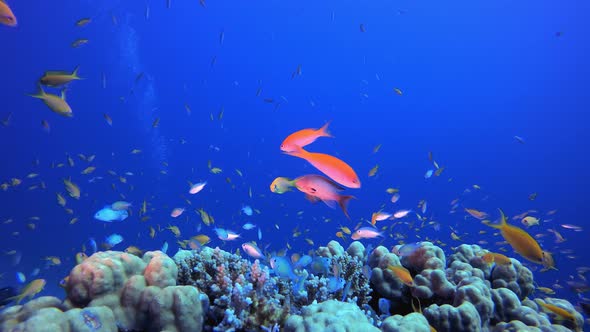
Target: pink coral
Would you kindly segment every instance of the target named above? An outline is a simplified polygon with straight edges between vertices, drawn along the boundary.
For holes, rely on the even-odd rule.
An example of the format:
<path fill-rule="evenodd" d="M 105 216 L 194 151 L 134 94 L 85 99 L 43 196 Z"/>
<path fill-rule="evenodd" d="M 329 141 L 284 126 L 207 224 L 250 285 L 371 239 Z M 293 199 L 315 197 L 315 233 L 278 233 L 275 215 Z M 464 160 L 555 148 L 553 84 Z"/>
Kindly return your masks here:
<path fill-rule="evenodd" d="M 251 272 L 252 282 L 255 283 L 257 288 L 259 289 L 263 287 L 265 283 L 269 278 L 270 277 L 269 272 L 267 267 L 261 267 L 259 263 L 259 260 L 255 260 L 255 261 L 251 266 Z"/>
<path fill-rule="evenodd" d="M 224 265 L 218 265 L 216 269 L 217 269 L 216 277 L 215 275 L 217 285 L 222 289 L 222 290 L 227 288 L 231 280 L 227 277 L 225 273 L 225 269 Z"/>

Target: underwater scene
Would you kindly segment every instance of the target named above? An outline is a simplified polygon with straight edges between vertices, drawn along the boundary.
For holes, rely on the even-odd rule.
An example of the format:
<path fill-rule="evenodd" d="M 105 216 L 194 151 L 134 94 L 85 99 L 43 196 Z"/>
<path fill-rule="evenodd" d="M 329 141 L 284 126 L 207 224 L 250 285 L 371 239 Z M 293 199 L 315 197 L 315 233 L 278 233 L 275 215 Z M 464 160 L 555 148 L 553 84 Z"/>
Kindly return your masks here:
<path fill-rule="evenodd" d="M 590 229 L 585 211 L 590 193 L 590 93 L 590 3 L 586 1 L 473 1 L 343 0 L 305 1 L 165 0 L 0 0 L 0 38 L 3 42 L 0 123 L 0 331 L 96 332 L 189 331 L 401 331 L 405 332 L 590 331 Z"/>

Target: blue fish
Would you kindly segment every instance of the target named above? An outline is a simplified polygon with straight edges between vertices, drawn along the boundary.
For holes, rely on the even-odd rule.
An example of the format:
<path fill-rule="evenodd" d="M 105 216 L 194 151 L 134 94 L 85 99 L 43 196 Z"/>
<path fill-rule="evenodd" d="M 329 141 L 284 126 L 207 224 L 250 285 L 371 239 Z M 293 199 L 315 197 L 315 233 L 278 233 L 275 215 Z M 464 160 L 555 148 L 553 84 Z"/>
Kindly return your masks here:
<path fill-rule="evenodd" d="M 329 292 L 333 293 L 338 291 L 344 287 L 346 283 L 344 279 L 340 277 L 335 277 L 333 276 L 328 278 L 328 283 L 326 287 L 327 287 Z"/>
<path fill-rule="evenodd" d="M 384 298 L 380 298 L 378 304 L 379 309 L 382 315 L 390 315 L 390 310 L 391 304 L 390 300 Z"/>
<path fill-rule="evenodd" d="M 246 205 L 244 205 L 241 210 L 242 212 L 248 216 L 252 216 L 253 212 L 253 210 L 250 206 Z"/>
<path fill-rule="evenodd" d="M 107 205 L 102 209 L 96 212 L 94 216 L 95 219 L 106 222 L 121 221 L 125 220 L 129 215 L 128 214 L 127 210 L 123 210 L 117 211 L 112 209 L 110 205 Z"/>
<path fill-rule="evenodd" d="M 330 258 L 317 256 L 317 257 L 313 258 L 313 259 L 310 266 L 310 270 L 315 274 L 319 274 L 328 275 L 330 266 L 331 260 Z"/>
<path fill-rule="evenodd" d="M 304 255 L 294 264 L 294 268 L 297 269 L 305 268 L 307 266 L 312 262 L 312 257 L 311 257 L 308 255 Z"/>
<path fill-rule="evenodd" d="M 90 256 L 91 255 L 97 252 L 97 244 L 94 238 L 89 238 L 88 243 L 91 250 Z"/>
<path fill-rule="evenodd" d="M 169 242 L 165 241 L 162 246 L 161 250 L 165 255 L 168 249 L 168 243 Z"/>
<path fill-rule="evenodd" d="M 117 234 L 113 234 L 109 236 L 108 236 L 105 241 L 110 247 L 112 247 L 122 242 L 123 241 L 123 237 L 121 235 Z"/>
<path fill-rule="evenodd" d="M 294 283 L 293 287 L 293 291 L 297 293 L 304 287 L 305 276 L 299 276 L 295 274 L 291 265 L 289 261 L 284 257 L 276 256 L 271 258 L 270 263 L 271 267 L 276 275 L 280 278 L 286 279 L 290 279 Z"/>

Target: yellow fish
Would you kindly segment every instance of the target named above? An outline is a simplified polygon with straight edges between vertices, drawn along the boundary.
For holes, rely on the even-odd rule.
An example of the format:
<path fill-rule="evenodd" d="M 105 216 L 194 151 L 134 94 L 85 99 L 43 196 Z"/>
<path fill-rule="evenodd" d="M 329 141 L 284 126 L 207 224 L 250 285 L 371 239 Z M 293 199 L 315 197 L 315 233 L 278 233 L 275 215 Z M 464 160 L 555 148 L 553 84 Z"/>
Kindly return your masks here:
<path fill-rule="evenodd" d="M 74 80 L 79 80 L 81 79 L 78 74 L 79 67 L 76 67 L 72 73 L 67 73 L 63 71 L 48 71 L 41 77 L 40 82 L 43 85 L 51 87 L 58 87 L 69 83 Z"/>
<path fill-rule="evenodd" d="M 78 186 L 69 180 L 68 179 L 64 179 L 63 181 L 67 191 L 72 198 L 79 199 L 80 197 L 80 190 Z"/>
<path fill-rule="evenodd" d="M 56 95 L 47 93 L 39 86 L 39 90 L 38 94 L 30 95 L 31 97 L 40 99 L 54 112 L 60 115 L 67 117 L 72 117 L 73 113 L 71 108 L 65 99 L 65 91 L 62 90 L 61 97 Z"/>
<path fill-rule="evenodd" d="M 43 290 L 46 283 L 47 282 L 43 279 L 36 279 L 27 284 L 19 295 L 13 298 L 15 299 L 17 304 L 21 304 L 20 303 L 23 299 L 27 297 L 31 300 L 35 295 L 39 293 Z"/>
<path fill-rule="evenodd" d="M 554 268 L 552 259 L 550 259 L 550 254 L 542 250 L 538 242 L 524 230 L 518 227 L 507 224 L 506 217 L 500 208 L 501 220 L 500 225 L 485 223 L 486 225 L 500 230 L 501 234 L 504 238 L 512 247 L 516 252 L 528 260 L 535 263 L 544 265 L 547 268 Z"/>

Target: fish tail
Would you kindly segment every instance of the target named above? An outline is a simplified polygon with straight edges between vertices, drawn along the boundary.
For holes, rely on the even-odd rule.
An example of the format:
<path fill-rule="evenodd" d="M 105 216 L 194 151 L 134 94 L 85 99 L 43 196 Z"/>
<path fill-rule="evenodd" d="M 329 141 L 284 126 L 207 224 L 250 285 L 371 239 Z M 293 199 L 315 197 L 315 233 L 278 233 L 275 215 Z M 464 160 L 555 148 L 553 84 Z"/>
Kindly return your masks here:
<path fill-rule="evenodd" d="M 83 79 L 78 76 L 79 66 L 80 68 L 79 64 L 74 70 L 72 74 L 71 75 L 73 79 L 79 79 L 77 80 Z"/>
<path fill-rule="evenodd" d="M 41 85 L 38 85 L 38 92 L 35 94 L 27 94 L 30 96 L 34 98 L 43 99 L 45 98 L 46 94 L 42 88 Z"/>
<path fill-rule="evenodd" d="M 286 154 L 291 156 L 298 157 L 304 159 L 306 159 L 307 155 L 307 151 L 305 151 L 302 147 L 298 146 L 294 146 L 294 151 L 284 152 Z"/>
<path fill-rule="evenodd" d="M 500 229 L 501 229 L 507 225 L 505 213 L 500 209 L 498 209 L 501 215 L 501 220 L 499 225 L 490 223 L 489 221 L 483 221 L 484 224 L 493 228 Z"/>
<path fill-rule="evenodd" d="M 323 137 L 335 137 L 329 132 L 328 127 L 330 125 L 331 121 L 330 119 L 324 126 L 322 126 L 319 130 L 319 135 Z"/>
<path fill-rule="evenodd" d="M 350 219 L 347 209 L 348 204 L 351 199 L 355 198 L 354 196 L 350 195 L 343 195 L 339 198 L 338 202 L 342 210 L 347 218 Z"/>

